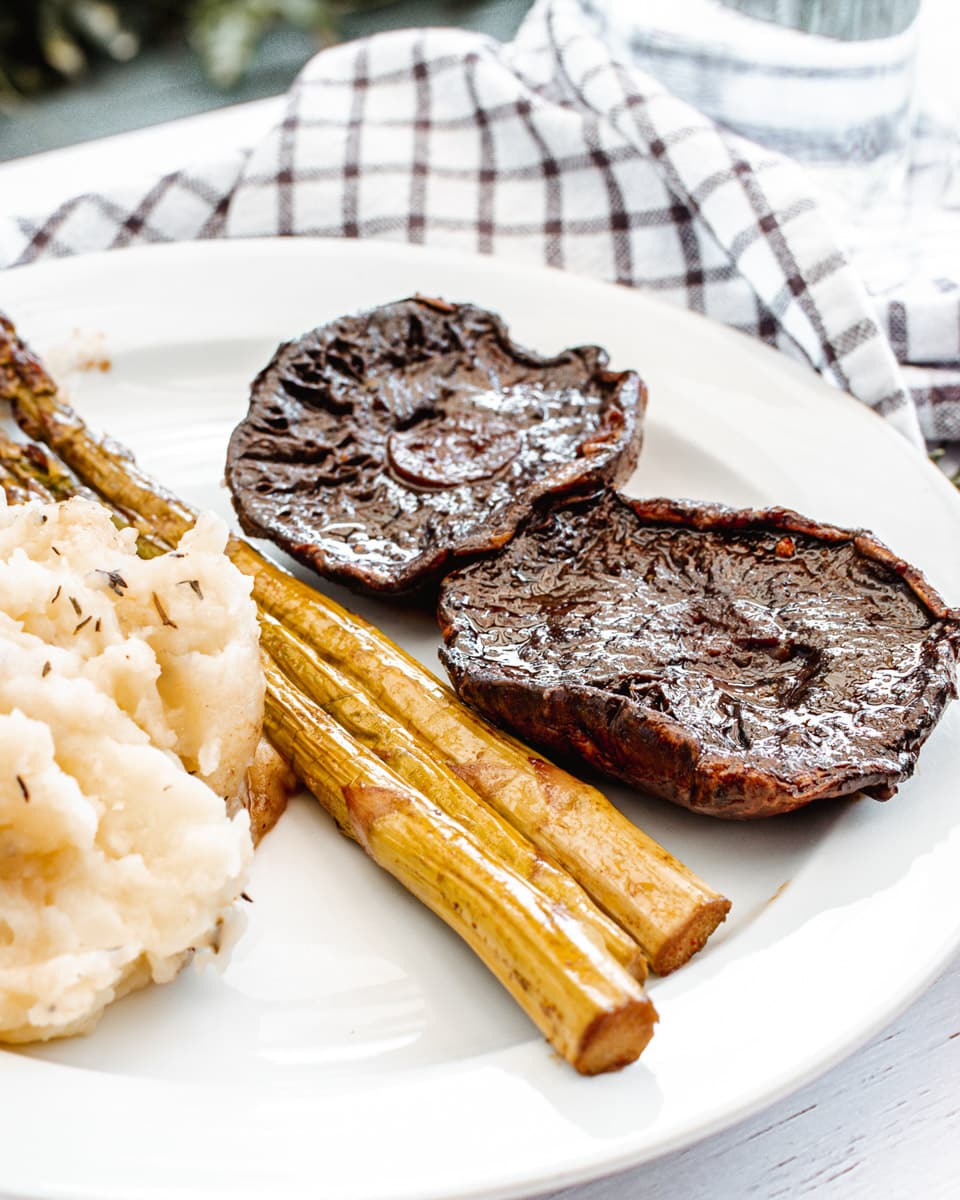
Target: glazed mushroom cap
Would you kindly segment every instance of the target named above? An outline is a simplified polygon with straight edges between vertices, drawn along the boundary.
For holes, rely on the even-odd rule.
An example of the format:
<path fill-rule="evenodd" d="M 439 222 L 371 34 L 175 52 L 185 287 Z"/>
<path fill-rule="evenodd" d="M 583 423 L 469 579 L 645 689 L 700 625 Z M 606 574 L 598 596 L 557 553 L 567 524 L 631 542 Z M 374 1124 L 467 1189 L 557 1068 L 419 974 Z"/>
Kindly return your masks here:
<path fill-rule="evenodd" d="M 609 491 L 556 504 L 536 516 L 499 556 L 449 575 L 441 588 L 439 614 L 445 645 L 440 655 L 460 696 L 522 737 L 562 754 L 579 753 L 591 764 L 629 783 L 699 812 L 725 818 L 751 818 L 786 812 L 818 799 L 863 791 L 885 800 L 913 770 L 920 748 L 955 693 L 960 620 L 920 575 L 870 535 L 821 525 L 788 510 L 744 511 L 671 500 L 632 500 Z"/>
<path fill-rule="evenodd" d="M 248 414 L 231 436 L 226 477 L 244 531 L 268 538 L 320 574 L 359 590 L 388 593 L 413 592 L 435 583 L 444 570 L 505 544 L 539 498 L 626 479 L 640 451 L 645 389 L 635 372 L 608 372 L 603 350 L 590 346 L 566 350 L 552 358 L 541 358 L 515 345 L 499 317 L 475 307 L 416 297 L 332 322 L 283 346 L 253 383 Z"/>

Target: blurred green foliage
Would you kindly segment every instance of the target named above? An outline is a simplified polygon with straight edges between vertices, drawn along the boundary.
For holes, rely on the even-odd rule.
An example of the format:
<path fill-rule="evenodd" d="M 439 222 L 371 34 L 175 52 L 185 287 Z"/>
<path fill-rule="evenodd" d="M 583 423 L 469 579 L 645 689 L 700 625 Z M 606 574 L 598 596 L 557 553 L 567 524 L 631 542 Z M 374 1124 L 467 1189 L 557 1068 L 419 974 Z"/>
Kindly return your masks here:
<path fill-rule="evenodd" d="M 0 6 L 0 105 L 80 76 L 99 58 L 121 62 L 134 58 L 144 45 L 168 39 L 187 39 L 197 51 L 212 82 L 227 90 L 241 80 L 263 36 L 274 26 L 285 25 L 308 30 L 322 43 L 333 39 L 338 15 L 369 0 L 102 0 L 4 0 Z"/>

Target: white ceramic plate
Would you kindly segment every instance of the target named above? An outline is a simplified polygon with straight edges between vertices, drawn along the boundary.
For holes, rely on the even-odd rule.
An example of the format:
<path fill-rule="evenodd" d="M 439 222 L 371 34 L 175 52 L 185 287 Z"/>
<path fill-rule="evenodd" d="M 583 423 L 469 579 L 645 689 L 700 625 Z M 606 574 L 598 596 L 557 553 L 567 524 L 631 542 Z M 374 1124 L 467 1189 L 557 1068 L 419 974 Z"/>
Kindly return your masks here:
<path fill-rule="evenodd" d="M 617 1075 L 583 1080 L 558 1059 L 456 938 L 335 832 L 324 814 L 304 797 L 296 803 L 256 856 L 248 929 L 224 974 L 188 972 L 173 984 L 127 998 L 107 1014 L 94 1036 L 23 1053 L 0 1053 L 0 1188 L 18 1196 L 130 1200 L 193 1197 L 415 1200 L 524 1195 L 634 1164 L 696 1140 L 779 1098 L 865 1041 L 926 986 L 960 941 L 960 822 L 955 779 L 960 724 L 957 707 L 931 736 L 914 779 L 887 806 L 863 799 L 747 826 L 711 822 L 619 789 L 608 789 L 631 816 L 733 900 L 732 917 L 695 962 L 653 986 L 662 1024 L 640 1062 Z M 960 598 L 960 499 L 923 457 L 867 410 L 818 382 L 809 371 L 734 333 L 631 292 L 553 273 L 392 245 L 296 241 L 184 245 L 64 261 L 3 275 L 2 302 L 38 349 L 63 361 L 64 350 L 99 353 L 90 335 L 101 334 L 111 370 L 77 372 L 70 383 L 82 414 L 133 447 L 143 465 L 191 500 L 229 514 L 221 479 L 226 437 L 246 409 L 246 385 L 280 340 L 347 311 L 420 292 L 480 303 L 504 313 L 517 339 L 543 352 L 590 340 L 608 346 L 615 367 L 638 366 L 650 385 L 648 436 L 633 490 L 756 505 L 782 503 L 833 523 L 870 526 L 955 601 Z M 430 617 L 348 599 L 434 667 L 437 636 Z"/>

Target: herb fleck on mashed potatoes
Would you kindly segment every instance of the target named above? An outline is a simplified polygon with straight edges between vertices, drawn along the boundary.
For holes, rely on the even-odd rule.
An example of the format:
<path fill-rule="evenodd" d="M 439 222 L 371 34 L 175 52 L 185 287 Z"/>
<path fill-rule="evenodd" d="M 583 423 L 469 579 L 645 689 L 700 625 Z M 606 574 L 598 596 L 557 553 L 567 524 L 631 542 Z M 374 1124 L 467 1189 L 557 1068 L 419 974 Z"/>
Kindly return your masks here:
<path fill-rule="evenodd" d="M 247 813 L 229 817 L 260 736 L 263 696 L 256 614 L 248 581 L 222 556 L 226 532 L 220 521 L 203 517 L 174 552 L 148 561 L 137 558 L 133 530 L 117 531 L 103 506 L 76 498 L 61 505 L 0 506 L 0 1041 L 21 1042 L 89 1031 L 111 1000 L 147 983 L 169 981 L 196 950 L 217 947 L 224 923 L 231 917 L 252 852 Z"/>

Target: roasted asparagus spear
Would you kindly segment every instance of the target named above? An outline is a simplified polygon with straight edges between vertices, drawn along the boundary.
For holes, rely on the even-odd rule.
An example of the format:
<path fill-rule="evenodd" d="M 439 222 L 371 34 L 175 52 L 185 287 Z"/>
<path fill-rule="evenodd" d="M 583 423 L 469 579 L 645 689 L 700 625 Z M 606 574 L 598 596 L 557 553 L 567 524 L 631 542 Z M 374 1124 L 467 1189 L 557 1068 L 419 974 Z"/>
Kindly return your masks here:
<path fill-rule="evenodd" d="M 641 985 L 612 959 L 574 915 L 489 854 L 465 828 L 400 779 L 313 702 L 307 700 L 268 658 L 266 727 L 272 741 L 344 831 L 357 839 L 374 859 L 458 933 L 495 974 L 560 1053 L 582 1074 L 613 1070 L 635 1060 L 650 1039 L 657 1016 Z"/>
<path fill-rule="evenodd" d="M 269 616 L 261 621 L 261 645 L 301 691 L 405 781 L 476 835 L 488 849 L 539 890 L 568 909 L 609 953 L 635 977 L 645 978 L 645 960 L 636 942 L 595 906 L 573 878 L 557 866 L 473 793 L 458 777 L 430 755 L 402 724 L 381 711 L 355 683 L 325 662 L 302 641 Z"/>

